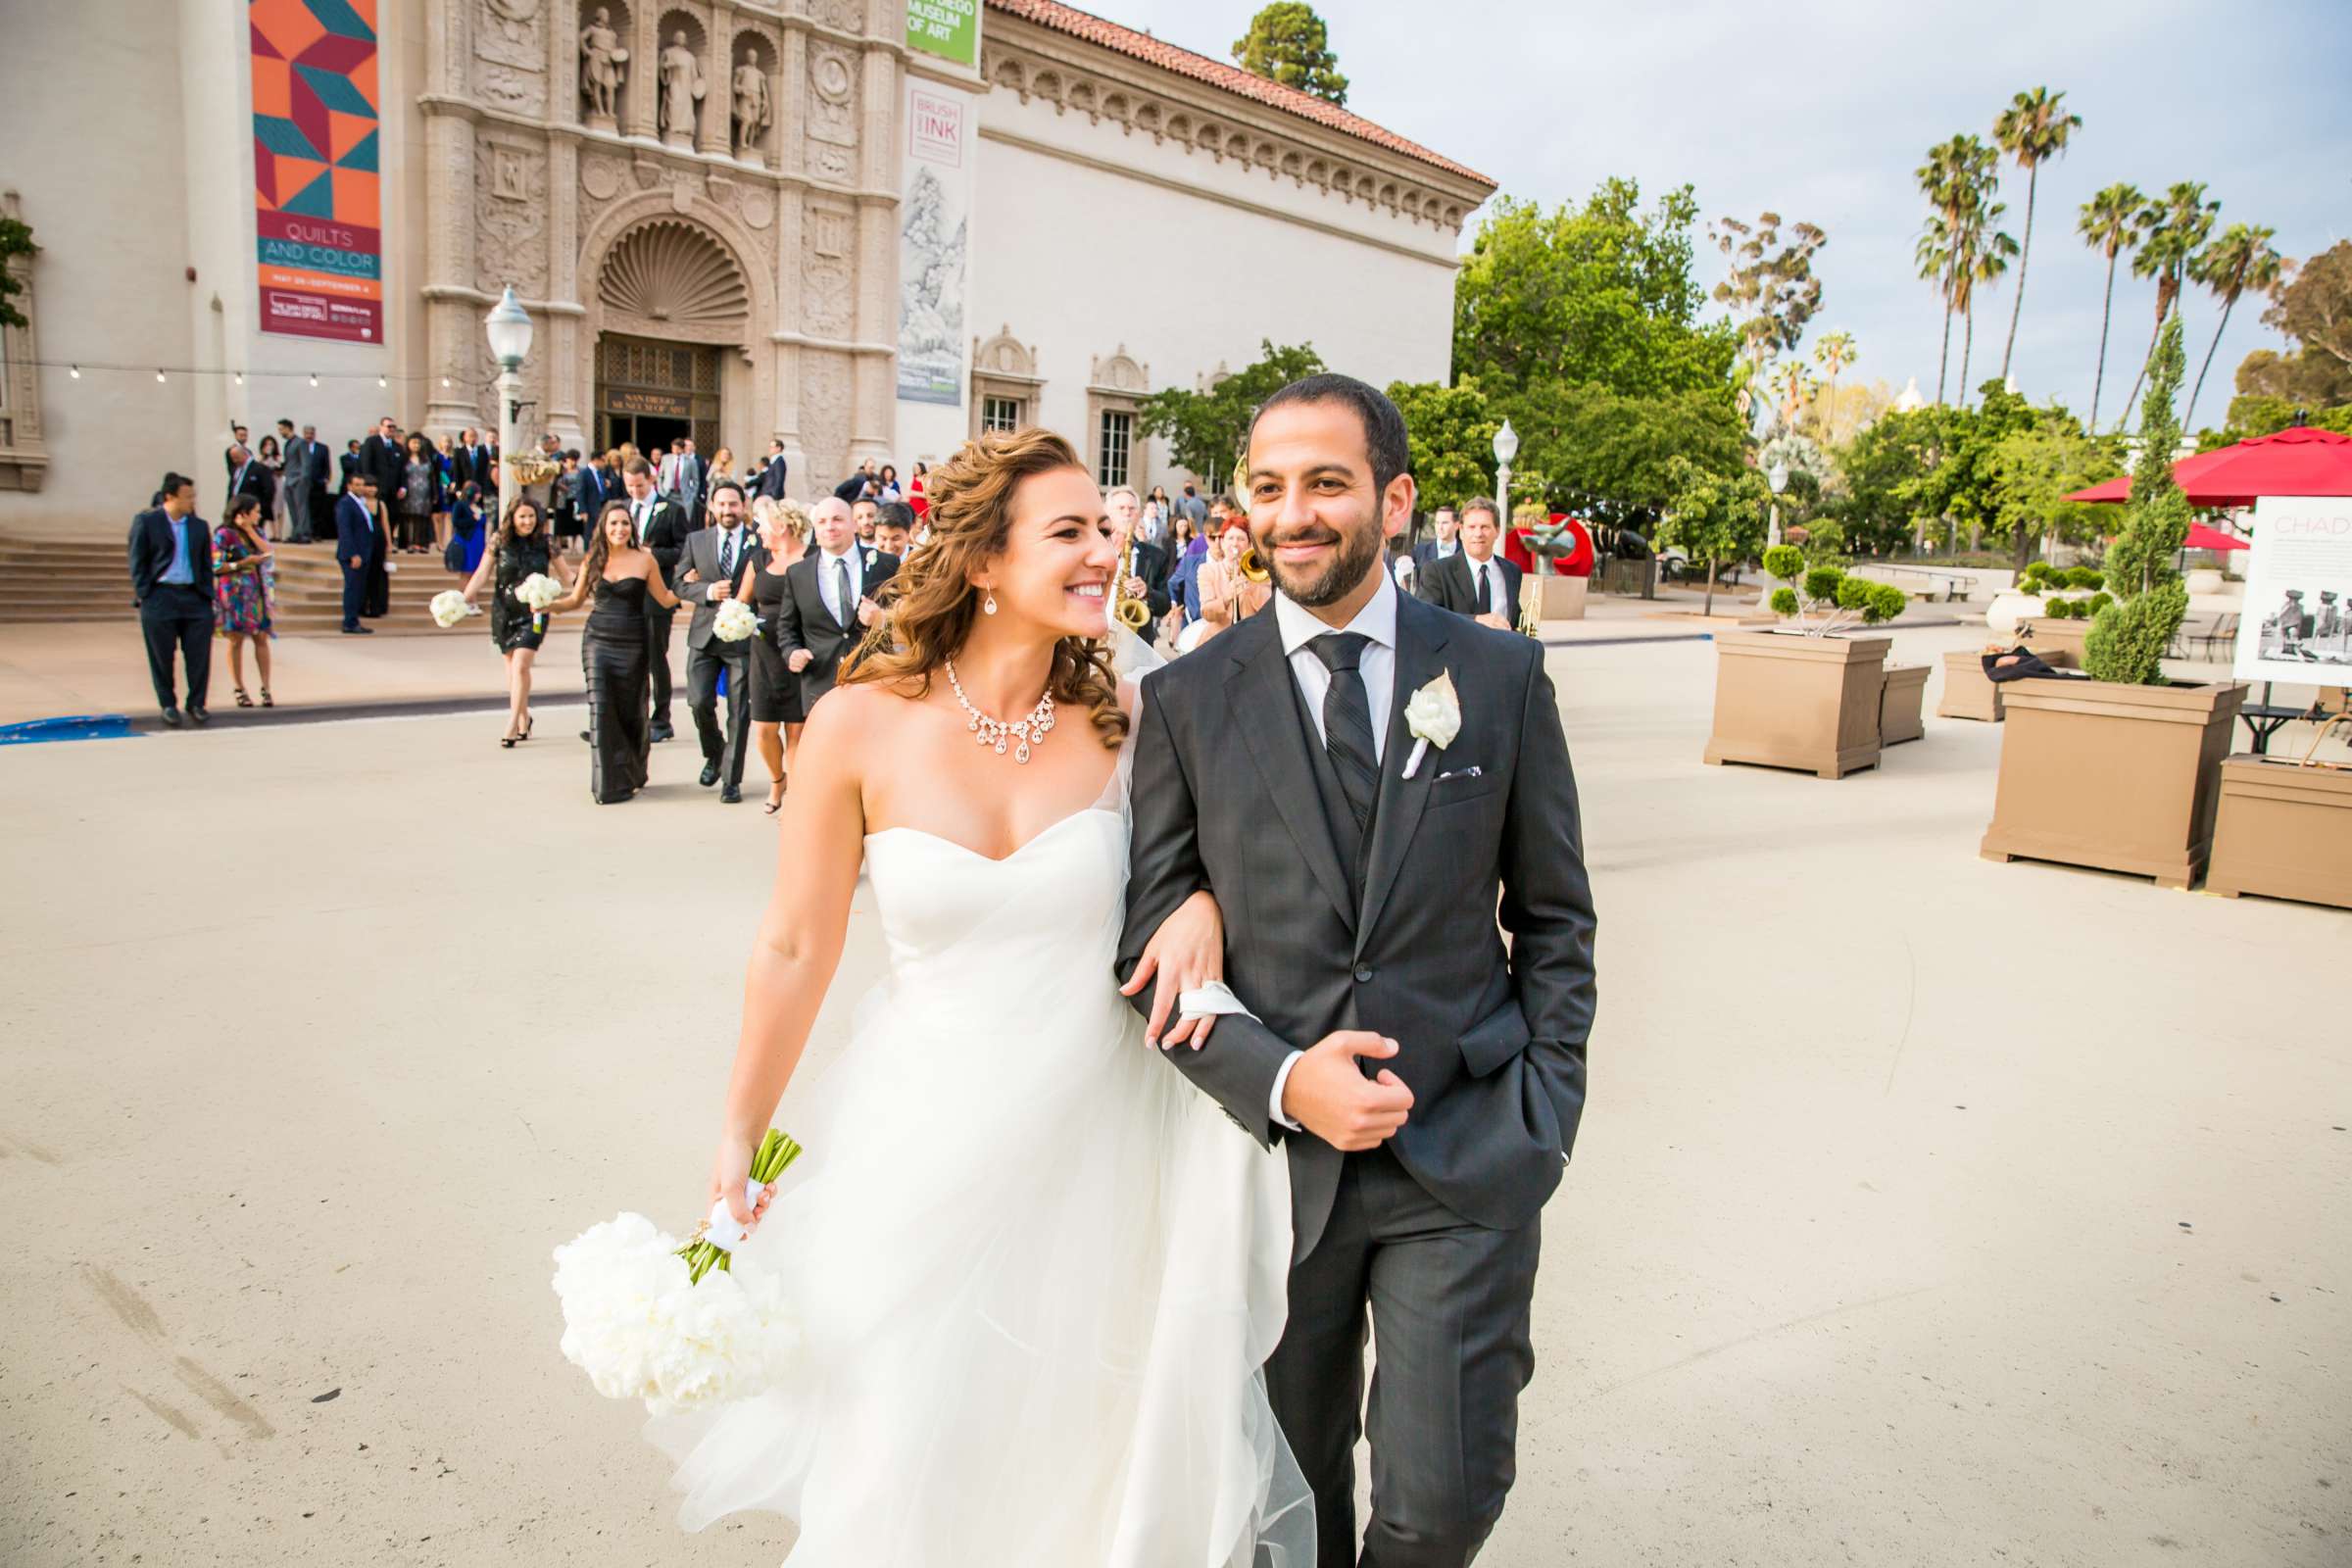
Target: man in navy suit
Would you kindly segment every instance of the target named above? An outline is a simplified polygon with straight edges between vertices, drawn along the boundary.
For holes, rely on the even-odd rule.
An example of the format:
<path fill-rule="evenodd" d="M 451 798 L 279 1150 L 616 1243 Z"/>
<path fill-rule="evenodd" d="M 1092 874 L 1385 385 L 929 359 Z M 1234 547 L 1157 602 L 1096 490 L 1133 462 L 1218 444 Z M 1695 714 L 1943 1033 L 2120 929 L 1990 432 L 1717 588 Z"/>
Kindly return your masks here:
<path fill-rule="evenodd" d="M 784 445 L 780 439 L 771 439 L 767 460 L 756 482 L 756 495 L 781 502 L 787 498 L 788 463 L 784 454 Z"/>
<path fill-rule="evenodd" d="M 337 559 L 342 570 L 341 631 L 345 634 L 371 634 L 373 629 L 360 624 L 376 538 L 372 505 L 374 489 L 371 476 L 362 471 L 351 474 L 335 509 Z"/>
<path fill-rule="evenodd" d="M 1474 619 L 1495 630 L 1510 631 L 1516 627 L 1522 576 L 1520 568 L 1496 553 L 1500 529 L 1495 504 L 1485 497 L 1474 498 L 1463 508 L 1458 533 L 1460 549 L 1433 563 L 1416 574 L 1415 593 L 1424 601 Z"/>
<path fill-rule="evenodd" d="M 129 566 L 154 686 L 166 726 L 177 728 L 184 722 L 206 724 L 211 642 L 214 630 L 210 527 L 195 514 L 195 481 L 171 471 L 164 476 L 158 505 L 135 519 L 129 539 Z M 175 695 L 173 658 L 175 647 L 184 662 L 187 690 L 184 720 Z"/>
<path fill-rule="evenodd" d="M 605 502 L 612 494 L 611 478 L 602 467 L 602 454 L 591 453 L 575 472 L 575 512 L 581 533 L 591 533 Z"/>

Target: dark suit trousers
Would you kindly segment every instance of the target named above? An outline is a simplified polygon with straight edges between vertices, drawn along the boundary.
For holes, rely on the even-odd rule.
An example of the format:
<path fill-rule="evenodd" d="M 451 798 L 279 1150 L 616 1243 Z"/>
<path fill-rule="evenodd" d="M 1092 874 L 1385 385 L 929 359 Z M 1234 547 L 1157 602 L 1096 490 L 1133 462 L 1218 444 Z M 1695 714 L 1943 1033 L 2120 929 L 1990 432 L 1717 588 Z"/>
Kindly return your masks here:
<path fill-rule="evenodd" d="M 651 725 L 667 731 L 671 726 L 670 713 L 672 682 L 668 662 L 668 651 L 675 612 L 650 607 L 645 613 L 646 647 L 650 677 L 651 703 Z"/>
<path fill-rule="evenodd" d="M 1516 1404 L 1535 1368 L 1529 1318 L 1540 1249 L 1540 1218 L 1515 1231 L 1495 1231 L 1470 1224 L 1430 1197 L 1385 1148 L 1346 1156 L 1330 1219 L 1314 1250 L 1290 1272 L 1288 1326 L 1266 1368 L 1272 1408 L 1315 1494 L 1320 1568 L 1460 1568 L 1471 1561 L 1497 1520 L 1515 1474 Z M 1378 1340 L 1367 1420 L 1372 1450 L 1372 1515 L 1357 1557 L 1353 1450 L 1358 1434 L 1367 1307 Z"/>
<path fill-rule="evenodd" d="M 361 615 L 365 610 L 370 575 L 369 568 L 364 566 L 355 568 L 350 564 L 349 558 L 344 558 L 340 563 L 342 574 L 341 621 L 343 630 L 353 630 L 359 627 Z"/>
<path fill-rule="evenodd" d="M 173 655 L 176 650 L 185 664 L 188 709 L 202 709 L 207 706 L 211 646 L 215 622 L 213 603 L 190 586 L 157 583 L 140 605 L 140 621 L 154 688 L 160 708 L 170 710 L 180 706 L 175 696 Z"/>
<path fill-rule="evenodd" d="M 703 648 L 689 650 L 687 669 L 690 707 L 706 762 L 720 761 L 722 787 L 739 788 L 743 777 L 750 712 L 750 662 L 748 643 L 725 643 L 714 639 Z M 726 723 L 723 732 L 717 717 L 719 670 L 727 671 Z"/>

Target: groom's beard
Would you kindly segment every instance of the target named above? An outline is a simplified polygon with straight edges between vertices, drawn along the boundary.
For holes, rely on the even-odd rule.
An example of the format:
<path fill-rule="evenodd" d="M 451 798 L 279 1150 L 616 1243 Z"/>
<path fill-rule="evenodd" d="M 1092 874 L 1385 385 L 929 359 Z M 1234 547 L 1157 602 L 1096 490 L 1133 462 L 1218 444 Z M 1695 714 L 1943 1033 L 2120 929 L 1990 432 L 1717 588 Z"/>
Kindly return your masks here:
<path fill-rule="evenodd" d="M 1258 538 L 1253 532 L 1252 539 L 1281 592 L 1298 606 L 1313 609 L 1339 602 L 1360 585 L 1383 552 L 1383 535 L 1377 524 L 1350 536 L 1318 524 Z M 1327 567 L 1310 577 L 1287 572 L 1274 553 L 1275 547 L 1287 544 L 1323 544 L 1336 543 L 1341 547 Z"/>

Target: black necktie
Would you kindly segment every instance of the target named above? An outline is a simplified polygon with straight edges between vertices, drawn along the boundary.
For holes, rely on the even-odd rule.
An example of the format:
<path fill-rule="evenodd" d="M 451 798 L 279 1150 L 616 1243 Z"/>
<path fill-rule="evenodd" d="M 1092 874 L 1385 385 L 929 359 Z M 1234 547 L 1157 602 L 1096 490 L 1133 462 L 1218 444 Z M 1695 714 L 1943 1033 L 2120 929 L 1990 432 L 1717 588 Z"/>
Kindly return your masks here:
<path fill-rule="evenodd" d="M 734 569 L 737 530 L 723 530 L 719 569 L 722 577 L 732 580 Z"/>
<path fill-rule="evenodd" d="M 1488 564 L 1474 563 L 1470 568 L 1477 580 L 1475 603 L 1475 612 L 1483 614 L 1493 611 L 1491 582 Z"/>
<path fill-rule="evenodd" d="M 855 612 L 851 598 L 850 576 L 846 557 L 835 561 L 837 618 L 845 630 L 854 622 Z"/>
<path fill-rule="evenodd" d="M 1358 633 L 1334 633 L 1313 638 L 1307 645 L 1332 675 L 1322 707 L 1325 747 L 1352 813 L 1357 834 L 1361 835 L 1372 814 L 1378 787 L 1378 762 L 1366 692 L 1359 670 L 1360 655 L 1370 638 Z"/>

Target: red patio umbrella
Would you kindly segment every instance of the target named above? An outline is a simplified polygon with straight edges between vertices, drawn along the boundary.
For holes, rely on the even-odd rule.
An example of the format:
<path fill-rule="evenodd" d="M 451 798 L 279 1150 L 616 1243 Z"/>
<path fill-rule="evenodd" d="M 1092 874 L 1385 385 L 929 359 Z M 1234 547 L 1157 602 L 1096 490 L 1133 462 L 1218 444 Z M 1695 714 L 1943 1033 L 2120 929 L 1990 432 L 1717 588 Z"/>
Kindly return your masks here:
<path fill-rule="evenodd" d="M 2182 549 L 2217 551 L 2234 551 L 2248 548 L 2247 541 L 2220 531 L 2200 522 L 2191 521 Z"/>
<path fill-rule="evenodd" d="M 2172 470 L 2191 506 L 2202 508 L 2249 507 L 2261 496 L 2352 496 L 2352 436 L 2309 427 L 2292 427 L 2180 460 Z M 2131 480 L 2127 474 L 2070 494 L 2066 500 L 2084 503 L 2122 503 L 2128 500 Z"/>

